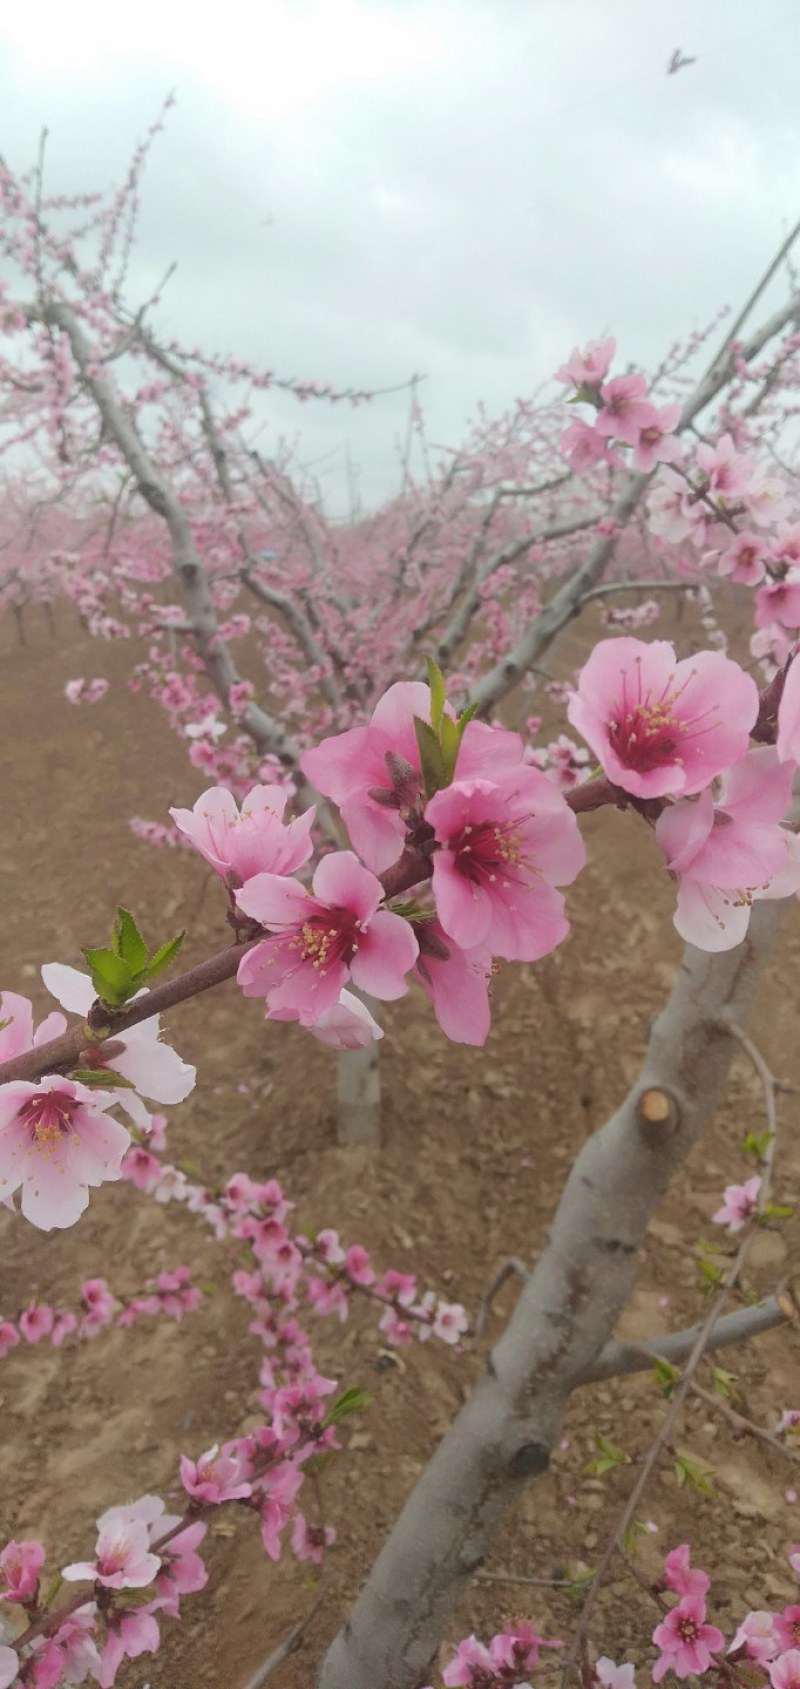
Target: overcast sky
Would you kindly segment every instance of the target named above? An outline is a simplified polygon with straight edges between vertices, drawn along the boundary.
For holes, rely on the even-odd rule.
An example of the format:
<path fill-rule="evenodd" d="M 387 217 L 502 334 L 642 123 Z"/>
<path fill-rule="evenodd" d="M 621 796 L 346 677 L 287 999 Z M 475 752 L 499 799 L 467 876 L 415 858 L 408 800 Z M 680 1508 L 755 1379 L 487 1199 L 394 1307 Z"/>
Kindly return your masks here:
<path fill-rule="evenodd" d="M 178 96 L 148 170 L 131 297 L 135 304 L 174 258 L 179 264 L 158 320 L 187 342 L 238 354 L 283 372 L 343 385 L 388 387 L 420 372 L 432 439 L 456 444 L 480 399 L 494 412 L 544 382 L 574 344 L 613 330 L 624 358 L 654 364 L 669 343 L 705 323 L 722 303 L 738 304 L 800 212 L 800 0 L 216 0 L 139 0 L 131 9 L 92 0 L 0 0 L 0 152 L 18 169 L 31 164 L 42 125 L 48 125 L 51 189 L 99 188 L 122 174 L 135 141 L 172 87 Z M 318 471 L 332 508 L 343 509 L 347 440 L 367 506 L 397 487 L 397 443 L 405 431 L 407 399 L 396 395 L 357 412 L 272 399 L 267 410 L 274 430 L 299 434 L 302 459 L 327 458 Z M 697 61 L 669 76 L 666 63 L 677 47 Z"/>

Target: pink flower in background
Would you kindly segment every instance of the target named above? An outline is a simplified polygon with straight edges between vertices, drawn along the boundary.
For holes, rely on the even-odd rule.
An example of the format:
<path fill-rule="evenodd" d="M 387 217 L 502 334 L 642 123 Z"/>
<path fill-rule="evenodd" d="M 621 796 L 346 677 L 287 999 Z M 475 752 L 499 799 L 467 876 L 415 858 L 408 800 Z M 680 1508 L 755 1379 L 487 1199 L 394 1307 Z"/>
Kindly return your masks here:
<path fill-rule="evenodd" d="M 20 1339 L 19 1335 L 14 1325 L 7 1321 L 0 1320 L 0 1359 L 4 1358 L 7 1353 L 14 1347 L 18 1346 Z"/>
<path fill-rule="evenodd" d="M 729 1232 L 734 1234 L 740 1230 L 753 1213 L 757 1212 L 758 1198 L 762 1182 L 760 1175 L 755 1175 L 741 1185 L 732 1185 L 725 1187 L 723 1204 L 712 1217 L 714 1223 L 726 1225 Z"/>
<path fill-rule="evenodd" d="M 621 461 L 610 449 L 607 441 L 597 428 L 588 424 L 581 418 L 575 418 L 562 434 L 559 443 L 559 448 L 576 474 L 583 474 L 599 462 L 611 463 L 622 468 Z"/>
<path fill-rule="evenodd" d="M 776 1653 L 800 1648 L 800 1605 L 790 1605 L 785 1608 L 782 1613 L 776 1616 L 774 1622 L 775 1635 L 778 1642 Z"/>
<path fill-rule="evenodd" d="M 766 1611 L 750 1611 L 736 1632 L 727 1653 L 732 1654 L 742 1647 L 748 1657 L 764 1664 L 773 1659 L 779 1651 L 773 1615 Z"/>
<path fill-rule="evenodd" d="M 252 1486 L 249 1480 L 249 1467 L 236 1443 L 232 1441 L 221 1446 L 215 1445 L 195 1462 L 183 1455 L 180 1461 L 181 1480 L 188 1494 L 200 1501 L 218 1504 L 222 1502 L 251 1496 Z"/>
<path fill-rule="evenodd" d="M 578 688 L 568 703 L 568 718 L 592 748 L 609 780 L 638 797 L 697 793 L 723 768 L 742 759 L 748 749 L 749 735 L 758 715 L 759 701 L 756 683 L 734 662 L 718 652 L 700 652 L 696 657 L 678 662 L 672 645 L 665 641 L 642 642 L 631 637 L 600 641 L 579 674 Z"/>
<path fill-rule="evenodd" d="M 366 1006 L 352 993 L 344 989 L 340 993 L 338 1001 L 315 1022 L 308 1026 L 308 1031 L 320 1042 L 331 1048 L 339 1050 L 353 1050 L 364 1047 L 384 1036 L 383 1031 Z M 281 1018 L 277 1015 L 272 1018 Z"/>
<path fill-rule="evenodd" d="M 50 1040 L 60 1036 L 66 1029 L 67 1023 L 65 1017 L 57 1012 L 50 1013 L 34 1031 L 32 1006 L 29 1000 L 15 993 L 6 991 L 0 994 L 0 1063 L 5 1062 L 33 1048 L 37 1048 Z"/>
<path fill-rule="evenodd" d="M 53 1329 L 54 1321 L 54 1312 L 50 1306 L 32 1302 L 20 1316 L 18 1323 L 21 1334 L 29 1344 L 35 1344 L 43 1338 L 50 1335 Z"/>
<path fill-rule="evenodd" d="M 21 1187 L 21 1213 L 42 1230 L 73 1225 L 88 1205 L 88 1188 L 121 1177 L 121 1162 L 131 1140 L 128 1131 L 104 1111 L 115 1105 L 116 1096 L 49 1074 L 35 1083 L 13 1081 L 0 1086 L 0 1199 L 11 1195 Z"/>
<path fill-rule="evenodd" d="M 239 891 L 236 899 L 241 909 L 275 934 L 259 943 L 242 958 L 237 977 L 245 996 L 266 996 L 269 1014 L 310 1026 L 335 1005 L 349 978 L 366 993 L 385 1000 L 401 997 L 408 988 L 406 976 L 418 956 L 418 943 L 406 920 L 379 907 L 384 895 L 380 881 L 348 850 L 327 855 L 315 869 L 311 895 L 297 881 L 270 874 L 258 874 Z"/>
<path fill-rule="evenodd" d="M 90 1580 L 110 1589 L 143 1588 L 153 1582 L 161 1566 L 160 1558 L 149 1551 L 149 1536 L 146 1522 L 140 1518 L 120 1516 L 122 1510 L 109 1510 L 113 1517 L 104 1516 L 106 1523 L 100 1521 L 94 1562 L 73 1563 L 63 1569 L 62 1575 L 65 1581 Z"/>
<path fill-rule="evenodd" d="M 509 960 L 535 961 L 561 943 L 568 930 L 563 898 L 554 887 L 572 882 L 584 864 L 586 851 L 574 816 L 552 783 L 534 769 L 524 765 L 498 780 L 460 780 L 434 795 L 424 810 L 441 848 L 434 855 L 433 888 L 438 918 L 445 935 L 467 952 L 479 946 Z"/>
<path fill-rule="evenodd" d="M 107 693 L 110 683 L 107 679 L 101 678 L 87 680 L 83 677 L 65 683 L 64 692 L 67 699 L 73 705 L 97 702 Z"/>
<path fill-rule="evenodd" d="M 635 1689 L 635 1667 L 629 1663 L 618 1665 L 611 1659 L 605 1656 L 597 1659 L 595 1666 L 595 1674 L 598 1682 L 606 1689 Z"/>
<path fill-rule="evenodd" d="M 590 341 L 582 351 L 575 347 L 567 361 L 554 372 L 554 379 L 560 383 L 588 387 L 597 386 L 605 380 L 612 362 L 616 349 L 616 341 L 614 337 L 609 337 L 601 341 Z"/>
<path fill-rule="evenodd" d="M 146 1608 L 124 1614 L 117 1612 L 110 1616 L 107 1639 L 102 1649 L 100 1670 L 96 1673 L 100 1689 L 113 1689 L 121 1663 L 126 1658 L 138 1658 L 144 1653 L 156 1653 L 160 1643 L 160 1634 L 157 1622 L 152 1615 L 152 1604 Z"/>
<path fill-rule="evenodd" d="M 631 446 L 638 446 L 641 429 L 659 425 L 659 414 L 647 398 L 647 384 L 643 376 L 629 375 L 614 378 L 603 385 L 601 392 L 603 406 L 596 420 L 595 426 L 598 433 L 606 437 L 612 437 Z"/>
<path fill-rule="evenodd" d="M 714 498 L 729 504 L 742 498 L 747 492 L 753 473 L 753 464 L 749 458 L 737 452 L 732 437 L 728 434 L 720 437 L 715 445 L 699 444 L 696 454 L 697 462 L 704 475 L 708 490 Z"/>
<path fill-rule="evenodd" d="M 0 1599 L 22 1604 L 35 1593 L 40 1573 L 45 1560 L 44 1547 L 36 1540 L 15 1541 L 11 1539 L 0 1554 L 0 1573 L 5 1587 L 0 1592 Z"/>
<path fill-rule="evenodd" d="M 442 1683 L 450 1689 L 454 1686 L 469 1686 L 473 1684 L 480 1670 L 485 1673 L 490 1684 L 495 1675 L 492 1660 L 488 1650 L 472 1635 L 460 1642 L 452 1660 L 442 1673 Z"/>
<path fill-rule="evenodd" d="M 733 538 L 730 545 L 719 554 L 717 565 L 719 574 L 730 577 L 740 584 L 757 586 L 764 579 L 769 548 L 760 536 L 752 532 L 745 530 L 737 533 Z"/>
<path fill-rule="evenodd" d="M 793 567 L 781 580 L 770 580 L 760 587 L 755 595 L 754 621 L 757 628 L 769 627 L 775 623 L 790 630 L 800 629 L 800 569 Z"/>
<path fill-rule="evenodd" d="M 681 412 L 681 404 L 669 404 L 660 408 L 654 407 L 652 417 L 640 428 L 638 439 L 635 443 L 632 462 L 635 470 L 640 473 L 649 474 L 659 463 L 673 463 L 682 456 L 683 449 L 680 442 L 673 432 L 679 420 Z"/>
<path fill-rule="evenodd" d="M 231 792 L 221 787 L 212 788 L 199 797 L 192 810 L 174 807 L 170 812 L 177 826 L 228 886 L 238 886 L 257 873 L 289 874 L 305 863 L 313 852 L 310 835 L 314 816 L 313 808 L 287 824 L 282 823 L 288 795 L 281 786 L 254 786 L 244 800 L 240 811 Z"/>
<path fill-rule="evenodd" d="M 681 1544 L 664 1557 L 664 1570 L 665 1580 L 669 1588 L 679 1595 L 704 1598 L 710 1586 L 710 1579 L 702 1569 L 692 1567 L 690 1563 L 690 1544 Z"/>
<path fill-rule="evenodd" d="M 17 1676 L 20 1664 L 19 1658 L 16 1652 L 10 1647 L 0 1644 L 0 1689 L 9 1689 Z"/>
<path fill-rule="evenodd" d="M 335 1528 L 331 1526 L 311 1525 L 299 1511 L 296 1516 L 290 1539 L 292 1551 L 299 1561 L 306 1561 L 316 1564 L 321 1563 L 326 1548 L 332 1545 L 336 1538 Z"/>
<path fill-rule="evenodd" d="M 433 919 L 412 922 L 419 944 L 419 954 L 414 972 L 432 1003 L 438 1024 L 446 1036 L 453 1041 L 478 1046 L 485 1043 L 490 1028 L 489 981 L 493 972 L 492 955 L 485 945 L 464 951 L 445 933 L 440 921 Z"/>
<path fill-rule="evenodd" d="M 667 468 L 661 474 L 648 499 L 648 522 L 652 532 L 672 543 L 679 544 L 693 533 L 698 525 L 698 506 L 690 501 L 690 491 L 685 481 L 674 472 Z"/>
<path fill-rule="evenodd" d="M 652 1669 L 653 1682 L 659 1683 L 669 1669 L 681 1679 L 695 1673 L 701 1675 L 710 1667 L 712 1654 L 724 1648 L 724 1637 L 717 1627 L 706 1623 L 704 1599 L 699 1595 L 685 1595 L 653 1632 L 653 1641 L 662 1653 Z"/>
<path fill-rule="evenodd" d="M 432 1326 L 433 1333 L 442 1341 L 451 1346 L 457 1345 L 469 1326 L 469 1321 L 464 1307 L 459 1304 L 448 1304 L 441 1301 L 437 1303 Z"/>
<path fill-rule="evenodd" d="M 721 777 L 716 802 L 709 788 L 694 800 L 676 803 L 665 809 L 655 826 L 656 839 L 680 885 L 674 924 L 685 941 L 718 953 L 741 943 L 746 933 L 753 902 L 763 898 L 788 896 L 800 889 L 800 846 L 795 836 L 780 825 L 791 798 L 792 765 L 779 763 L 774 747 L 757 747 Z"/>
<path fill-rule="evenodd" d="M 511 1671 L 519 1674 L 522 1670 L 531 1671 L 539 1664 L 539 1652 L 542 1647 L 560 1649 L 564 1644 L 558 1640 L 548 1640 L 538 1635 L 528 1623 L 515 1625 L 513 1630 L 497 1634 L 489 1643 L 489 1653 L 495 1670 L 504 1673 Z"/>
<path fill-rule="evenodd" d="M 800 1649 L 790 1649 L 781 1655 L 767 1666 L 773 1689 L 800 1689 Z"/>
<path fill-rule="evenodd" d="M 430 722 L 430 688 L 422 682 L 399 682 L 391 686 L 377 704 L 368 727 L 358 727 L 326 739 L 301 757 L 301 768 L 317 789 L 337 804 L 356 852 L 375 874 L 382 873 L 401 856 L 409 809 L 420 800 L 421 786 L 414 717 Z M 510 769 L 521 762 L 523 747 L 519 735 L 472 720 L 465 729 L 458 756 L 457 777 L 468 778 L 484 772 Z"/>
<path fill-rule="evenodd" d="M 182 1060 L 174 1049 L 160 1041 L 160 1017 L 154 1016 L 121 1032 L 114 1040 L 117 1052 L 105 1060 L 101 1045 L 96 1065 L 108 1067 L 127 1079 L 142 1096 L 163 1104 L 175 1104 L 185 1099 L 195 1086 L 196 1068 Z M 41 967 L 42 979 L 49 992 L 69 1011 L 86 1017 L 96 997 L 90 977 L 67 965 L 52 963 Z M 117 1096 L 120 1106 L 128 1108 L 138 1125 L 149 1126 L 149 1118 L 131 1108 L 132 1097 L 121 1091 Z"/>

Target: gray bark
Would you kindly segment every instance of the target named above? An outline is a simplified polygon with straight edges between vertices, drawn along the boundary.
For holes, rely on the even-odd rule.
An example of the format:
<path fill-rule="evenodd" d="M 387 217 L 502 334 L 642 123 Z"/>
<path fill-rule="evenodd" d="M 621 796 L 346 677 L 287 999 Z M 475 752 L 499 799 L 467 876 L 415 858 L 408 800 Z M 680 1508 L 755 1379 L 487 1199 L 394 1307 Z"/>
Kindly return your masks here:
<path fill-rule="evenodd" d="M 521 1292 L 509 1324 L 489 1356 L 483 1377 L 439 1446 L 400 1515 L 347 1622 L 334 1641 L 322 1667 L 318 1689 L 414 1689 L 425 1680 L 451 1612 L 529 1478 L 546 1469 L 570 1392 L 590 1376 L 630 1295 L 636 1259 L 651 1215 L 669 1182 L 714 1113 L 735 1051 L 734 1042 L 715 1024 L 726 1012 L 740 1024 L 746 1019 L 780 919 L 781 905 L 764 901 L 755 908 L 746 942 L 734 951 L 712 956 L 687 947 L 669 1003 L 653 1025 L 642 1073 L 620 1108 L 583 1147 L 570 1174 L 542 1256 Z"/>

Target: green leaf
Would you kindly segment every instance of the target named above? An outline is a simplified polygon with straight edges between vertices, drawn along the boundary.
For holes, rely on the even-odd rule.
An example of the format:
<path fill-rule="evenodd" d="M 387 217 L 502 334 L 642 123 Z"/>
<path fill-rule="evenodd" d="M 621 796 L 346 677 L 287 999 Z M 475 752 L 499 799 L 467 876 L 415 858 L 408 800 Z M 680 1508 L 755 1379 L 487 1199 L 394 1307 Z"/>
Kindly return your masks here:
<path fill-rule="evenodd" d="M 177 936 L 167 942 L 154 952 L 141 972 L 140 979 L 150 980 L 165 969 L 174 959 L 178 952 L 185 936 L 185 931 L 181 931 Z"/>
<path fill-rule="evenodd" d="M 762 1161 L 773 1136 L 768 1130 L 759 1134 L 748 1132 L 742 1141 L 742 1150 L 758 1162 Z"/>
<path fill-rule="evenodd" d="M 136 988 L 133 976 L 126 962 L 111 949 L 103 948 L 83 948 L 82 952 L 89 966 L 94 988 L 101 1000 L 113 1006 L 118 1005 L 126 1000 Z"/>
<path fill-rule="evenodd" d="M 458 724 L 450 716 L 444 715 L 440 725 L 440 738 L 443 764 L 447 784 L 451 783 L 453 779 L 460 745 L 460 735 Z"/>
<path fill-rule="evenodd" d="M 112 941 L 115 952 L 130 968 L 132 973 L 136 974 L 146 965 L 148 953 L 147 947 L 130 912 L 119 905 L 117 911 Z"/>
<path fill-rule="evenodd" d="M 735 1401 L 739 1399 L 740 1393 L 736 1386 L 736 1376 L 725 1369 L 715 1365 L 711 1367 L 712 1385 L 714 1392 L 724 1399 Z"/>
<path fill-rule="evenodd" d="M 438 666 L 432 658 L 428 657 L 426 661 L 431 697 L 431 725 L 434 733 L 438 735 L 443 716 L 446 699 L 445 684 L 442 674 Z"/>
<path fill-rule="evenodd" d="M 340 1423 L 344 1418 L 369 1406 L 373 1398 L 365 1391 L 357 1387 L 350 1387 L 342 1393 L 328 1411 L 322 1422 L 323 1427 Z"/>
<path fill-rule="evenodd" d="M 675 1477 L 679 1486 L 693 1489 L 702 1496 L 713 1497 L 715 1492 L 711 1480 L 714 1474 L 713 1468 L 699 1461 L 678 1453 L 675 1457 L 674 1464 Z"/>
<path fill-rule="evenodd" d="M 599 1452 L 598 1456 L 594 1458 L 582 1468 L 583 1473 L 601 1476 L 620 1465 L 628 1461 L 628 1456 L 600 1432 L 596 1432 L 594 1438 L 595 1445 Z"/>
<path fill-rule="evenodd" d="M 678 1368 L 656 1356 L 653 1361 L 653 1372 L 664 1396 L 668 1398 L 671 1394 L 680 1377 L 680 1372 Z"/>
<path fill-rule="evenodd" d="M 787 1219 L 793 1216 L 794 1210 L 793 1205 L 779 1204 L 768 1200 L 765 1204 L 761 1213 L 758 1217 L 759 1225 L 773 1221 Z"/>
<path fill-rule="evenodd" d="M 622 1543 L 625 1553 L 629 1555 L 633 1552 L 637 1538 L 649 1534 L 645 1525 L 636 1519 L 633 1519 L 622 1534 Z"/>
<path fill-rule="evenodd" d="M 178 1167 L 182 1171 L 188 1176 L 194 1178 L 202 1178 L 202 1170 L 196 1163 L 188 1158 L 180 1158 L 177 1163 Z"/>
<path fill-rule="evenodd" d="M 99 1069 L 77 1068 L 71 1071 L 71 1079 L 92 1088 L 107 1089 L 121 1088 L 136 1089 L 132 1082 L 116 1071 L 107 1068 Z"/>
<path fill-rule="evenodd" d="M 425 795 L 428 799 L 448 783 L 446 777 L 441 744 L 438 737 L 429 724 L 414 716 L 414 724 L 420 758 L 420 765 Z"/>

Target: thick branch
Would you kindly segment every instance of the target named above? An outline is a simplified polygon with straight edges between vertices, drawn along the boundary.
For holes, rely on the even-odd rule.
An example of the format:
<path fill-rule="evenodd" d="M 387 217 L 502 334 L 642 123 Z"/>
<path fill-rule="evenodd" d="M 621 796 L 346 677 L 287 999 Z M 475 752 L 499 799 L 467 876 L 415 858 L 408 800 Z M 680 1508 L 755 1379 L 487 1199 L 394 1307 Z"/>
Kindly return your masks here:
<path fill-rule="evenodd" d="M 746 942 L 736 950 L 714 956 L 687 949 L 669 1004 L 653 1026 L 642 1075 L 619 1110 L 584 1146 L 570 1175 L 543 1254 L 519 1296 L 508 1327 L 490 1355 L 483 1378 L 440 1445 L 401 1514 L 348 1621 L 331 1648 L 322 1669 L 319 1689 L 416 1689 L 434 1657 L 450 1613 L 515 1502 L 526 1479 L 545 1469 L 570 1393 L 597 1362 L 630 1295 L 636 1258 L 654 1208 L 716 1108 L 732 1057 L 732 1039 L 714 1023 L 724 1011 L 740 1022 L 745 1019 L 780 919 L 780 905 L 764 902 L 755 910 Z"/>
<path fill-rule="evenodd" d="M 701 1331 L 701 1323 L 677 1332 L 631 1343 L 613 1340 L 606 1344 L 595 1361 L 576 1384 L 585 1384 L 647 1370 L 655 1358 L 662 1359 L 673 1365 L 679 1365 L 688 1358 Z M 708 1352 L 744 1342 L 787 1321 L 787 1316 L 773 1296 L 757 1304 L 742 1309 L 721 1318 L 715 1326 L 705 1346 Z"/>

